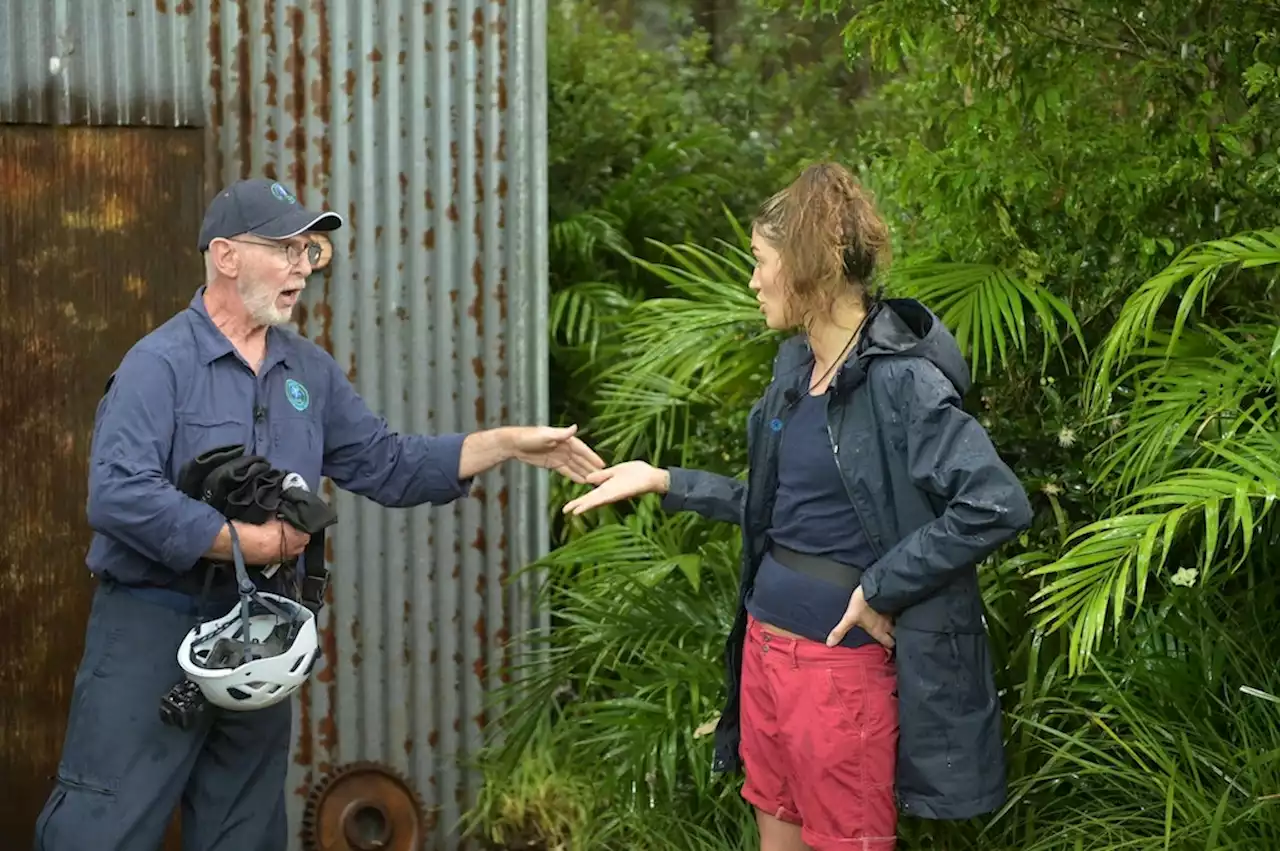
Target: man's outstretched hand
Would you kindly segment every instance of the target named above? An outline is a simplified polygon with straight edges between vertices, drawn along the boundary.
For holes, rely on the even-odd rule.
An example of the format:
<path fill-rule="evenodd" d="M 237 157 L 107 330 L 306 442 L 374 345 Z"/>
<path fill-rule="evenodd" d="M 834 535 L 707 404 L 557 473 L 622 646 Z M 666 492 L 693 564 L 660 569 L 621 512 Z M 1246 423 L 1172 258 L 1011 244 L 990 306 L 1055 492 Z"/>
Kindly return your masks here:
<path fill-rule="evenodd" d="M 530 465 L 551 469 L 579 484 L 586 483 L 592 473 L 605 467 L 604 461 L 577 436 L 578 427 L 573 425 L 566 427 L 534 426 L 516 427 L 510 430 L 510 446 L 513 458 Z"/>

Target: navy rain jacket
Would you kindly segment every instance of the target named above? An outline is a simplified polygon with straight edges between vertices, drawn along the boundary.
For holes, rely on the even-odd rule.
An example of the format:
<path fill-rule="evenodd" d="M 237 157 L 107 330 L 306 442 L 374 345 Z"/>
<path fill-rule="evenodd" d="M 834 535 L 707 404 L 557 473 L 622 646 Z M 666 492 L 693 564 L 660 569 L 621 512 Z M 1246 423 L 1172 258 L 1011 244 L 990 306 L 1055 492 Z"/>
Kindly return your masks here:
<path fill-rule="evenodd" d="M 960 820 L 997 810 L 1007 798 L 1001 717 L 977 576 L 977 564 L 1031 524 L 1032 510 L 1022 485 L 997 453 L 985 430 L 960 405 L 970 383 L 969 370 L 952 335 L 938 318 L 917 301 L 893 299 L 875 304 L 858 344 L 833 380 L 827 415 L 829 437 L 844 483 L 877 557 L 861 578 L 868 605 L 894 618 L 900 729 L 896 790 L 903 813 L 931 819 Z M 788 395 L 805 392 L 812 354 L 802 335 L 784 341 L 775 360 L 773 380 L 750 413 L 748 424 L 748 482 L 702 471 L 673 468 L 663 506 L 669 511 L 691 510 L 711 519 L 740 523 L 744 533 L 738 611 L 726 645 L 727 700 L 716 731 L 713 768 L 718 772 L 739 771 L 739 689 L 746 622 L 745 601 L 769 544 L 767 537 L 777 485 L 778 452 Z"/>

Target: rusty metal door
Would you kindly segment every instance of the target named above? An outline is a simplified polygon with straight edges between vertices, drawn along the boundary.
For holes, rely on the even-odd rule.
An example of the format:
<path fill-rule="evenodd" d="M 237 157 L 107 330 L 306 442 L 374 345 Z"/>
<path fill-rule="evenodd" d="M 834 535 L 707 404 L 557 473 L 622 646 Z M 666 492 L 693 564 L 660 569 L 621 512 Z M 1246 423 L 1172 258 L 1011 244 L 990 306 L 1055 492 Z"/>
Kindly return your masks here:
<path fill-rule="evenodd" d="M 185 306 L 202 280 L 202 267 L 194 248 L 203 208 L 203 130 L 0 125 L 0 422 L 0 511 L 5 529 L 0 558 L 0 752 L 0 846 L 30 848 L 35 820 L 52 786 L 64 734 L 74 673 L 79 661 L 93 583 L 83 561 L 91 535 L 85 520 L 87 458 L 95 409 L 106 379 L 132 344 Z"/>

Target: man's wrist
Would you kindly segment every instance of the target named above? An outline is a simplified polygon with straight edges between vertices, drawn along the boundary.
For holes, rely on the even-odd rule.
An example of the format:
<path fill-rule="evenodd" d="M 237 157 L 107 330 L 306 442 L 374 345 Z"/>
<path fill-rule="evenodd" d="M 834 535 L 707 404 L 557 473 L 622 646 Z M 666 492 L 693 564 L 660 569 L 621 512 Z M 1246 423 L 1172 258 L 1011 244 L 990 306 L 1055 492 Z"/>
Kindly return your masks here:
<path fill-rule="evenodd" d="M 465 481 L 517 457 L 519 427 L 506 426 L 468 433 L 463 439 L 459 461 L 458 478 Z"/>
<path fill-rule="evenodd" d="M 506 426 L 493 429 L 497 450 L 503 462 L 517 458 L 518 435 L 520 430 L 520 426 Z"/>
<path fill-rule="evenodd" d="M 660 494 L 667 494 L 670 489 L 670 471 L 665 468 L 657 468 L 656 488 L 656 492 Z"/>

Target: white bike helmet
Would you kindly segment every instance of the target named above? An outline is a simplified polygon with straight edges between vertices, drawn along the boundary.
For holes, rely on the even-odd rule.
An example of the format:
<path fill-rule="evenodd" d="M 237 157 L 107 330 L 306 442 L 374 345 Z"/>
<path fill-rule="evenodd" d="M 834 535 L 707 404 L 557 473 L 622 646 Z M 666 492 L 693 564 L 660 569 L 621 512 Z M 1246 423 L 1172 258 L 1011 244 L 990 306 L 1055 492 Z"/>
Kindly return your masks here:
<path fill-rule="evenodd" d="M 240 593 L 240 602 L 223 617 L 196 625 L 185 637 L 178 651 L 178 661 L 187 678 L 197 686 L 210 704 L 227 710 L 244 711 L 265 708 L 285 700 L 307 680 L 319 655 L 319 645 L 314 615 L 308 608 L 283 596 L 259 591 L 247 575 L 235 528 L 231 525 L 233 555 Z"/>

